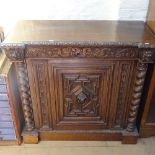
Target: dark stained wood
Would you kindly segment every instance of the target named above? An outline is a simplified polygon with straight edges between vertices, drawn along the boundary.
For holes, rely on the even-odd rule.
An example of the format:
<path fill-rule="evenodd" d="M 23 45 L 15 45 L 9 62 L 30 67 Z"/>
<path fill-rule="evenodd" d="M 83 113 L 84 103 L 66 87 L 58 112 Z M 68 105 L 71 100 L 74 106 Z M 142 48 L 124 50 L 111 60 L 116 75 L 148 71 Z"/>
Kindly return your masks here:
<path fill-rule="evenodd" d="M 125 71 L 121 69 L 126 65 L 129 69 L 127 75 L 125 73 L 124 85 L 126 81 L 130 81 L 128 77 L 125 77 L 129 74 L 132 74 L 132 70 L 134 63 L 126 62 L 124 61 L 120 63 L 114 61 L 94 60 L 94 64 L 92 64 L 92 60 L 86 60 L 82 61 L 79 59 L 74 60 L 68 59 L 50 59 L 50 61 L 42 60 L 27 60 L 30 83 L 30 85 L 35 85 L 31 90 L 34 113 L 36 113 L 35 118 L 35 124 L 37 128 L 45 128 L 49 129 L 50 127 L 54 129 L 90 129 L 104 129 L 115 125 L 115 116 L 110 114 L 110 112 L 116 111 L 117 97 L 113 99 L 113 96 L 118 95 L 119 85 L 117 85 L 118 79 L 121 80 L 120 77 L 121 71 L 123 75 Z M 122 126 L 123 118 L 121 117 L 118 124 L 120 126 Z M 127 104 L 125 98 L 122 102 L 126 102 L 126 106 L 120 108 L 126 109 Z M 83 103 L 79 103 L 79 97 L 83 98 L 81 99 Z M 49 67 L 49 79 L 47 74 L 48 70 Z M 123 92 L 122 92 L 119 96 L 123 97 Z M 58 104 L 54 106 L 54 100 Z M 112 78 L 113 73 L 117 74 Z M 52 114 L 49 109 L 53 110 Z M 114 65 L 116 68 L 114 71 Z M 58 78 L 61 81 L 57 81 Z M 104 85 L 106 87 L 100 87 Z M 111 109 L 111 106 L 115 108 Z M 112 92 L 113 88 L 115 90 Z M 119 71 L 119 74 L 116 73 Z M 69 104 L 73 103 L 73 105 Z M 69 82 L 71 85 L 70 87 Z"/>
<path fill-rule="evenodd" d="M 5 43 L 17 43 L 39 41 L 72 41 L 70 42 L 77 41 L 81 41 L 110 42 L 114 42 L 135 43 L 147 43 L 154 44 L 155 46 L 155 42 L 154 37 L 150 30 L 146 27 L 144 22 L 132 21 L 83 21 L 73 20 L 67 21 L 63 20 L 59 21 L 43 20 L 37 20 L 33 21 L 19 21 L 12 32 L 8 35 L 5 41 Z"/>
<path fill-rule="evenodd" d="M 154 62 L 155 57 L 154 34 L 147 28 L 143 22 L 134 22 L 98 21 L 23 21 L 18 23 L 15 29 L 4 42 L 2 46 L 7 56 L 15 65 L 17 74 L 25 120 L 25 129 L 23 132 L 24 143 L 37 143 L 38 139 L 43 140 L 120 140 L 125 144 L 136 144 L 138 136 L 136 122 L 145 78 L 148 64 Z"/>

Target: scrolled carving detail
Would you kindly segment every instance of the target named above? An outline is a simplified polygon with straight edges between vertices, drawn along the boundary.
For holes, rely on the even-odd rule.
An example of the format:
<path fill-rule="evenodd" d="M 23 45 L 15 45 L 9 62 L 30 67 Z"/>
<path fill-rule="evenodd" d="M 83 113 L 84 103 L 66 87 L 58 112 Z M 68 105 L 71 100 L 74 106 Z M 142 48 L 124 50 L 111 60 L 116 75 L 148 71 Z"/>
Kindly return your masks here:
<path fill-rule="evenodd" d="M 17 62 L 16 65 L 17 69 L 18 81 L 21 97 L 22 101 L 22 105 L 24 113 L 25 122 L 26 126 L 26 130 L 28 131 L 32 131 L 34 128 L 33 112 L 32 109 L 31 98 L 29 84 L 27 75 L 27 71 L 26 64 L 23 62 Z"/>
<path fill-rule="evenodd" d="M 26 55 L 25 54 L 26 58 L 36 57 L 35 58 L 41 57 L 44 58 L 65 58 L 72 58 L 76 57 L 85 58 L 138 58 L 138 50 L 135 48 L 126 48 L 112 47 L 113 48 L 107 47 L 69 47 L 71 46 L 67 47 L 43 46 L 40 47 L 36 46 L 31 46 L 27 48 Z"/>
<path fill-rule="evenodd" d="M 139 106 L 141 99 L 142 92 L 145 79 L 145 77 L 147 69 L 147 64 L 139 63 L 138 64 L 137 69 L 137 73 L 135 81 L 133 93 L 132 98 L 129 114 L 128 120 L 127 131 L 131 132 L 134 131 L 135 127 L 136 120 Z"/>
<path fill-rule="evenodd" d="M 25 57 L 25 53 L 24 48 L 20 47 L 12 47 L 8 49 L 6 48 L 5 47 L 5 52 L 8 58 L 12 61 L 23 61 Z"/>

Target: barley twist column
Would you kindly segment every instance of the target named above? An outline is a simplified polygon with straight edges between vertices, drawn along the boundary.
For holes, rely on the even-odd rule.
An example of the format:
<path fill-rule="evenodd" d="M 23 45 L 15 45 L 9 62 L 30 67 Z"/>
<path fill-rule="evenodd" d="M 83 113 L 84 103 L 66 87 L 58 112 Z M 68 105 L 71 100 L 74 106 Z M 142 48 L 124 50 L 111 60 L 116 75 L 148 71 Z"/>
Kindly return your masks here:
<path fill-rule="evenodd" d="M 127 131 L 131 132 L 134 131 L 134 130 L 136 126 L 136 121 L 138 110 L 140 104 L 142 92 L 145 79 L 145 77 L 147 69 L 147 64 L 142 63 L 138 63 L 137 66 L 136 78 L 135 81 L 133 91 L 132 99 L 130 107 L 129 115 L 128 120 Z"/>
<path fill-rule="evenodd" d="M 27 132 L 28 131 L 32 131 L 34 128 L 33 112 L 32 109 L 31 98 L 29 84 L 26 65 L 24 62 L 16 62 L 16 64 L 18 80 L 19 87 L 22 101 L 22 105 L 24 113 L 25 123 Z"/>

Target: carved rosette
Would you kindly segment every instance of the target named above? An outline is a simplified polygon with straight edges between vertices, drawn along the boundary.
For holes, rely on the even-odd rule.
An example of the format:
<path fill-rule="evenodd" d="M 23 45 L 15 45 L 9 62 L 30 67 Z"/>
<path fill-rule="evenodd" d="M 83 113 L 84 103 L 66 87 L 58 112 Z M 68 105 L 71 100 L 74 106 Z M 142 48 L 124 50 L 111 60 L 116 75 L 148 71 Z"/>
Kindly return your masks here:
<path fill-rule="evenodd" d="M 142 92 L 145 79 L 146 72 L 147 70 L 147 66 L 149 65 L 142 63 L 138 63 L 137 67 L 137 71 L 136 76 L 134 87 L 132 98 L 129 114 L 128 120 L 127 131 L 131 132 L 134 131 L 135 127 L 136 121 L 138 110 L 140 104 Z"/>
<path fill-rule="evenodd" d="M 34 128 L 34 124 L 33 113 L 32 109 L 31 98 L 29 84 L 27 73 L 27 71 L 26 64 L 23 62 L 18 62 L 16 63 L 17 71 L 18 81 L 21 97 L 22 101 L 22 105 L 24 113 L 25 122 L 26 126 L 26 130 L 28 131 L 32 131 Z"/>

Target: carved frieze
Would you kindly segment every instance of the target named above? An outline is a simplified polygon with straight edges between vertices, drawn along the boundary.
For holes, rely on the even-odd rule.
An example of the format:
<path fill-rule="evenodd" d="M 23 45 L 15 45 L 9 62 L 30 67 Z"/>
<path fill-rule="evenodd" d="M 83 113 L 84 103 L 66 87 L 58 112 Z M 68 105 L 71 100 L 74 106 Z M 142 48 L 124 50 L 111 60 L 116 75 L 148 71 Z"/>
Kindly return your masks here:
<path fill-rule="evenodd" d="M 138 50 L 135 48 L 131 48 L 105 47 L 67 47 L 59 46 L 61 47 L 56 46 L 56 47 L 47 46 L 43 46 L 37 47 L 39 46 L 35 46 L 33 47 L 28 47 L 26 53 L 26 58 L 30 58 L 32 57 L 37 58 L 41 57 L 42 58 L 56 58 L 60 57 L 65 58 L 69 57 L 70 58 L 78 57 L 83 58 L 121 58 L 138 58 Z"/>
<path fill-rule="evenodd" d="M 13 45 L 15 46 L 10 45 L 10 46 L 3 47 L 8 58 L 12 61 L 22 61 L 26 58 L 72 58 L 76 57 L 83 58 L 96 58 L 115 59 L 138 59 L 142 62 L 147 63 L 153 63 L 154 60 L 155 62 L 155 50 L 150 48 L 151 49 L 144 49 L 129 47 L 123 47 L 111 46 L 113 47 L 107 46 L 87 46 L 89 47 L 83 46 L 60 46 L 40 45 L 33 45 L 26 47 L 23 45 Z"/>

